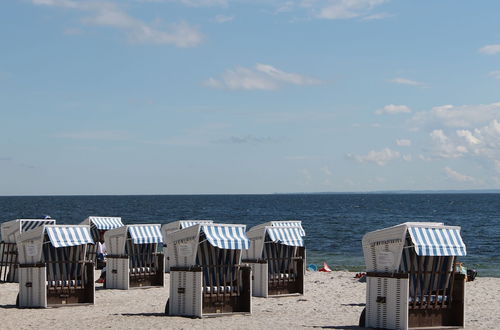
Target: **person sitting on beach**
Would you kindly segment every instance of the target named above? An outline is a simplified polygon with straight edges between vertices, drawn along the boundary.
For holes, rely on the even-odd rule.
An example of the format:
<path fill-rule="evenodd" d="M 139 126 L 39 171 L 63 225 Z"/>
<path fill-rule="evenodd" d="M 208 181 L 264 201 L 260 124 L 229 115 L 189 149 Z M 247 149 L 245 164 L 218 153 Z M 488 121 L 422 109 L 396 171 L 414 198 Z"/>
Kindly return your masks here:
<path fill-rule="evenodd" d="M 100 278 L 95 282 L 99 283 L 103 283 L 105 282 L 106 272 L 106 254 L 107 256 L 106 246 L 104 240 L 104 232 L 102 231 L 101 230 L 99 240 L 97 243 L 97 253 L 96 251 L 97 267 L 99 269 L 101 269 L 101 273 Z"/>

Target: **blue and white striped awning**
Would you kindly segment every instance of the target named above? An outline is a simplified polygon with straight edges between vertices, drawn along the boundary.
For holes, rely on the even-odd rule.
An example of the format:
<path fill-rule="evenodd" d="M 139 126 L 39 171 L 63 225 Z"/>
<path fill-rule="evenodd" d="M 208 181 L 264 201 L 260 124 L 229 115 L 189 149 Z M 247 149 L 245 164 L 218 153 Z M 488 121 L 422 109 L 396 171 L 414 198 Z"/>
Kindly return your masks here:
<path fill-rule="evenodd" d="M 45 231 L 47 232 L 49 239 L 53 246 L 57 248 L 62 247 L 67 247 L 86 244 L 93 244 L 94 242 L 90 235 L 89 227 L 85 226 L 70 226 L 58 225 L 56 226 L 49 226 L 45 227 Z"/>
<path fill-rule="evenodd" d="M 416 254 L 420 256 L 466 256 L 466 247 L 461 237 L 459 228 L 420 227 L 409 227 L 410 235 L 415 248 Z"/>
<path fill-rule="evenodd" d="M 210 224 L 214 222 L 211 220 L 181 220 L 180 223 L 180 229 L 188 228 L 189 227 L 199 224 Z"/>
<path fill-rule="evenodd" d="M 21 232 L 23 232 L 28 231 L 43 225 L 52 225 L 56 224 L 56 220 L 54 219 L 20 219 L 21 225 Z"/>
<path fill-rule="evenodd" d="M 134 244 L 160 243 L 163 243 L 163 238 L 160 229 L 160 225 L 135 225 L 131 226 L 128 226 L 128 231 L 132 239 Z"/>
<path fill-rule="evenodd" d="M 299 227 L 300 234 L 301 236 L 305 236 L 305 232 L 302 226 L 302 225 L 301 221 L 297 220 L 290 220 L 288 221 L 272 221 L 271 223 L 273 227 Z"/>
<path fill-rule="evenodd" d="M 216 225 L 201 225 L 201 230 L 205 235 L 210 244 L 216 247 L 223 249 L 235 249 L 239 250 L 244 249 L 248 249 L 250 245 L 250 241 L 246 235 L 245 231 L 247 226 L 238 226 Z"/>
<path fill-rule="evenodd" d="M 99 230 L 108 230 L 124 226 L 121 220 L 121 217 L 89 217 L 90 222 L 91 226 L 95 227 Z"/>
<path fill-rule="evenodd" d="M 274 242 L 290 246 L 300 246 L 300 247 L 304 246 L 303 236 L 304 230 L 300 227 L 266 227 L 266 231 L 271 241 Z"/>

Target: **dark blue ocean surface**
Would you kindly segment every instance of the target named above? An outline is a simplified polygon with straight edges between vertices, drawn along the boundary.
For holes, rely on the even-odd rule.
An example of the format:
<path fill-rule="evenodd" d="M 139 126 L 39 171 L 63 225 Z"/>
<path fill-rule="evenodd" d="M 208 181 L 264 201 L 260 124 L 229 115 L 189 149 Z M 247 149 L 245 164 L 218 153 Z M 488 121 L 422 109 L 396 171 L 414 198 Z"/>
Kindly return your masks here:
<path fill-rule="evenodd" d="M 468 267 L 477 269 L 480 276 L 500 276 L 500 194 L 291 194 L 287 195 L 171 195 L 149 196 L 54 196 L 32 197 L 0 197 L 0 222 L 21 218 L 34 218 L 49 214 L 61 224 L 77 224 L 90 215 L 101 216 L 121 216 L 124 223 L 163 223 L 185 219 L 210 219 L 223 223 L 242 223 L 249 227 L 266 221 L 292 219 L 302 220 L 307 235 L 306 240 L 308 263 L 328 262 L 334 269 L 363 270 L 364 263 L 361 242 L 362 236 L 367 232 L 409 221 L 437 221 L 462 227 L 462 235 L 467 247 L 468 256 L 460 258 Z"/>

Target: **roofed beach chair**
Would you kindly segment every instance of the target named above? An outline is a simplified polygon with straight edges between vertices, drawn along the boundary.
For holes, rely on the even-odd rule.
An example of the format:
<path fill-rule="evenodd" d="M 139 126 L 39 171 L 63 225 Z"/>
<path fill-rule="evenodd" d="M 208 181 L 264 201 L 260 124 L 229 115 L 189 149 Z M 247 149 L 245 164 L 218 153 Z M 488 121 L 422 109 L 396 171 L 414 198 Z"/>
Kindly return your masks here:
<path fill-rule="evenodd" d="M 165 259 L 165 272 L 167 273 L 170 271 L 168 254 L 168 247 L 166 243 L 167 241 L 167 236 L 173 232 L 182 229 L 198 224 L 210 224 L 214 222 L 211 220 L 179 220 L 181 221 L 176 221 L 165 224 L 162 225 L 161 230 L 163 238 L 164 243 L 163 248 Z"/>
<path fill-rule="evenodd" d="M 21 233 L 17 238 L 17 243 L 19 254 L 19 286 L 18 307 L 43 307 L 80 304 L 94 304 L 94 271 L 93 262 L 85 260 L 87 244 L 93 244 L 88 226 L 76 225 L 44 225 L 30 231 Z"/>
<path fill-rule="evenodd" d="M 16 235 L 23 232 L 28 231 L 46 224 L 56 224 L 56 219 L 17 219 L 2 223 L 0 227 L 1 228 L 0 235 L 1 233 L 0 248 L 0 282 L 18 282 L 18 277 L 17 273 L 18 265 L 18 257 L 16 241 Z"/>
<path fill-rule="evenodd" d="M 368 233 L 363 238 L 362 242 L 367 274 L 367 283 L 366 308 L 360 319 L 360 324 L 367 327 L 392 329 L 456 327 L 464 327 L 465 275 L 456 272 L 454 265 L 458 256 L 466 256 L 466 249 L 460 234 L 460 227 L 446 226 L 442 223 L 422 222 L 408 222 L 402 224 Z"/>
<path fill-rule="evenodd" d="M 100 264 L 97 259 L 97 242 L 99 241 L 101 233 L 116 228 L 122 227 L 123 225 L 121 217 L 104 217 L 90 216 L 83 221 L 80 225 L 89 225 L 92 238 L 96 244 L 88 246 L 86 259 L 93 261 L 97 269 L 102 269 L 103 265 Z"/>
<path fill-rule="evenodd" d="M 265 297 L 304 293 L 304 280 L 305 250 L 303 237 L 306 235 L 300 221 L 272 221 L 251 228 L 247 233 L 251 243 L 250 249 L 244 252 L 244 262 L 249 263 L 252 267 L 253 278 L 252 285 L 252 291 L 254 296 Z"/>
<path fill-rule="evenodd" d="M 127 289 L 137 287 L 164 287 L 164 260 L 163 253 L 158 252 L 163 242 L 159 224 L 139 224 L 137 225 L 127 225 L 107 231 L 104 235 L 108 253 L 107 257 L 106 276 L 106 288 L 115 289 Z"/>
<path fill-rule="evenodd" d="M 222 314 L 251 313 L 251 268 L 241 264 L 241 251 L 249 248 L 249 241 L 245 234 L 246 225 L 222 224 L 199 224 L 173 232 L 167 236 L 167 246 L 171 246 L 169 250 L 170 264 L 170 295 L 165 308 L 165 314 L 172 315 L 199 317 Z"/>

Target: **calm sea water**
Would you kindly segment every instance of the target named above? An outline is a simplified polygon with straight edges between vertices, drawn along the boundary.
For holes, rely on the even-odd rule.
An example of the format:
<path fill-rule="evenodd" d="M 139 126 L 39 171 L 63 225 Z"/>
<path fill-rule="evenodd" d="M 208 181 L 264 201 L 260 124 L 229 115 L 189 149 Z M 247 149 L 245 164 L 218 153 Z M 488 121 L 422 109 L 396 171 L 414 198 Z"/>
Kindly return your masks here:
<path fill-rule="evenodd" d="M 35 218 L 48 214 L 62 224 L 78 224 L 89 215 L 104 216 L 121 216 L 124 223 L 164 223 L 185 219 L 211 219 L 217 222 L 245 224 L 249 227 L 266 221 L 292 219 L 302 220 L 307 235 L 306 240 L 308 263 L 320 263 L 325 261 L 335 269 L 362 270 L 364 264 L 361 243 L 362 236 L 367 232 L 409 221 L 436 221 L 462 226 L 462 236 L 467 246 L 468 256 L 460 258 L 470 268 L 478 269 L 480 276 L 500 276 L 500 194 L 293 194 L 289 195 L 171 195 L 149 196 L 54 196 L 32 197 L 0 197 L 0 222 L 21 218 Z"/>

